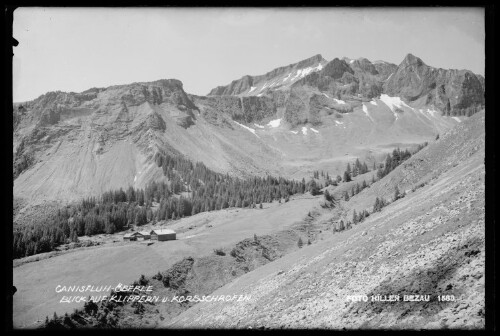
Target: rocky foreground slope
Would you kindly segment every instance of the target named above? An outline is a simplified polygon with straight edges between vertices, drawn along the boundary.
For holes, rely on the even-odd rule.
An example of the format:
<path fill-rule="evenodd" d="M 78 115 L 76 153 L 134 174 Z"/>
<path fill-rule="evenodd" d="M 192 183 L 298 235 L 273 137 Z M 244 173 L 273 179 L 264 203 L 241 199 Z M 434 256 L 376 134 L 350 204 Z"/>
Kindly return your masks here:
<path fill-rule="evenodd" d="M 443 328 L 472 329 L 484 328 L 484 260 L 485 256 L 484 197 L 484 111 L 464 122 L 462 132 L 455 129 L 408 160 L 406 171 L 410 173 L 414 169 L 421 178 L 404 198 L 396 201 L 351 229 L 334 235 L 329 239 L 304 248 L 246 274 L 214 292 L 213 295 L 251 295 L 251 301 L 201 302 L 169 322 L 165 321 L 162 327 L 187 328 L 280 328 L 390 329 L 408 328 L 439 329 Z M 438 169 L 424 159 L 438 155 L 442 156 L 447 169 Z M 460 142 L 465 146 L 458 152 L 445 150 Z M 398 172 L 394 171 L 376 184 L 391 180 Z M 354 303 L 352 296 L 367 296 L 367 301 L 361 300 Z M 404 295 L 420 295 L 405 302 Z M 468 137 L 477 140 L 469 144 L 465 141 Z M 371 300 L 378 295 L 384 300 Z M 367 197 L 361 193 L 354 198 Z M 342 206 L 350 208 L 349 201 Z M 425 173 L 417 172 L 420 167 Z"/>

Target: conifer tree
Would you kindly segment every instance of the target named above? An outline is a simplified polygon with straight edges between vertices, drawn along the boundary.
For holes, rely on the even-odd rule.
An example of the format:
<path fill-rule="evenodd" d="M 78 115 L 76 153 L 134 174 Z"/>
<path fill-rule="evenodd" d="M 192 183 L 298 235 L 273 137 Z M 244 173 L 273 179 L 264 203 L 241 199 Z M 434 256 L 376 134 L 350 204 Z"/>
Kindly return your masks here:
<path fill-rule="evenodd" d="M 325 200 L 328 202 L 332 202 L 333 199 L 328 190 L 325 190 L 324 195 Z"/>
<path fill-rule="evenodd" d="M 368 167 L 366 163 L 366 161 L 363 165 L 363 174 L 368 172 Z"/>
<path fill-rule="evenodd" d="M 398 200 L 401 197 L 399 189 L 397 185 L 395 187 L 394 196 L 394 200 Z"/>
<path fill-rule="evenodd" d="M 376 197 L 375 203 L 373 208 L 373 212 L 378 212 L 380 209 L 380 201 L 378 197 Z"/>
<path fill-rule="evenodd" d="M 345 229 L 345 225 L 343 220 L 340 220 L 339 225 L 339 231 L 343 231 Z"/>

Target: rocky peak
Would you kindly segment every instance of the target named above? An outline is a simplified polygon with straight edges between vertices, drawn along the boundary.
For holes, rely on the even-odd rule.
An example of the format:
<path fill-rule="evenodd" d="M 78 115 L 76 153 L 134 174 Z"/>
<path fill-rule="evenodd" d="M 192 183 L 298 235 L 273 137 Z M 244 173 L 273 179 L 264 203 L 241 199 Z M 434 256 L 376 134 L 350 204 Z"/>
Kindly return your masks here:
<path fill-rule="evenodd" d="M 332 77 L 334 79 L 338 79 L 342 77 L 345 72 L 352 74 L 354 74 L 354 72 L 350 66 L 343 60 L 341 60 L 337 58 L 335 58 L 335 59 L 325 65 L 321 72 L 321 75 L 326 76 Z"/>
<path fill-rule="evenodd" d="M 360 58 L 356 60 L 350 65 L 350 67 L 356 69 L 361 70 L 361 71 L 369 73 L 373 75 L 377 75 L 378 73 L 377 69 L 375 67 L 368 59 L 364 58 Z"/>
<path fill-rule="evenodd" d="M 323 62 L 327 61 L 322 57 L 321 53 L 311 57 L 307 59 L 301 61 L 296 64 L 296 67 L 299 68 L 303 68 L 312 66 L 322 62 Z"/>
<path fill-rule="evenodd" d="M 456 115 L 465 115 L 469 116 L 481 109 L 484 105 L 484 89 L 480 80 L 470 71 L 460 71 L 452 69 L 438 69 L 428 66 L 419 58 L 409 53 L 384 85 L 384 92 L 392 96 L 398 96 L 410 101 L 418 101 L 425 105 L 433 105 L 447 114 Z"/>
<path fill-rule="evenodd" d="M 406 56 L 400 65 L 400 67 L 402 66 L 406 67 L 411 66 L 416 66 L 418 67 L 424 65 L 426 64 L 419 58 L 410 53 L 406 55 Z"/>

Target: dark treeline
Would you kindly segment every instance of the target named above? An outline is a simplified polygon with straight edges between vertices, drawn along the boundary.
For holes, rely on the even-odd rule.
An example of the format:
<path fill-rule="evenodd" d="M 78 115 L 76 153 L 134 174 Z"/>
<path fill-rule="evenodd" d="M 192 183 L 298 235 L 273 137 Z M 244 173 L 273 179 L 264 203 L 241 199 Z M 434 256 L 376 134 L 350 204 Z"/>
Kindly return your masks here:
<path fill-rule="evenodd" d="M 388 174 L 403 162 L 424 148 L 429 143 L 425 142 L 417 147 L 414 151 L 410 152 L 407 149 L 403 151 L 398 148 L 393 150 L 392 155 L 388 154 L 385 161 L 385 164 L 379 164 L 378 169 L 374 162 L 373 165 L 373 170 L 377 170 L 377 179 L 381 179 Z M 353 224 L 357 224 L 361 222 L 371 214 L 368 211 L 364 210 L 357 212 L 354 209 L 353 214 L 352 222 L 347 220 L 346 221 L 342 220 L 333 224 L 332 233 L 343 231 L 351 228 Z M 358 158 L 351 169 L 351 164 L 348 163 L 345 171 L 343 181 L 346 182 L 352 181 L 352 177 L 354 177 L 358 174 L 363 174 L 369 171 L 367 167 L 366 163 L 361 164 Z M 371 184 L 368 185 L 365 180 L 352 186 L 350 196 L 348 191 L 344 191 L 343 198 L 345 201 L 349 201 L 350 198 L 359 193 L 364 189 L 376 182 L 375 175 L 372 175 Z M 387 206 L 389 203 L 386 199 L 382 198 L 376 197 L 374 204 L 372 213 L 381 211 L 383 207 Z M 396 201 L 401 198 L 405 197 L 405 192 L 401 193 L 397 185 L 395 187 L 393 201 Z M 325 200 L 332 199 L 334 198 L 325 192 Z"/>
<path fill-rule="evenodd" d="M 46 221 L 17 228 L 14 232 L 13 247 L 14 259 L 35 254 L 52 251 L 56 247 L 67 242 L 78 242 L 78 236 L 87 236 L 104 233 L 110 234 L 128 228 L 130 224 L 142 225 L 153 219 L 153 212 L 151 208 L 152 194 L 162 192 L 164 197 L 171 195 L 166 183 L 152 183 L 146 190 L 129 187 L 126 192 L 122 189 L 105 192 L 99 197 L 89 197 L 61 208 Z"/>
<path fill-rule="evenodd" d="M 384 166 L 380 165 L 377 171 L 377 177 L 380 179 L 388 174 L 403 162 L 418 152 L 425 147 L 429 143 L 425 142 L 424 144 L 419 145 L 415 151 L 411 152 L 407 149 L 403 151 L 398 148 L 393 150 L 392 155 L 390 154 L 387 155 Z"/>
<path fill-rule="evenodd" d="M 410 157 L 418 152 L 428 144 L 426 141 L 425 143 L 418 145 L 416 149 L 410 152 L 408 149 L 402 150 L 399 148 L 394 149 L 391 156 L 390 152 L 386 157 L 385 163 L 381 163 L 377 166 L 374 161 L 372 170 L 377 170 L 377 178 L 380 179 L 387 175 L 399 165 Z M 351 169 L 351 163 L 348 163 L 343 175 L 342 182 L 349 182 L 358 175 L 364 174 L 370 171 L 367 166 L 366 162 L 362 163 L 357 158 Z M 371 182 L 375 182 L 374 177 Z"/>
<path fill-rule="evenodd" d="M 325 184 L 324 186 L 326 187 L 330 185 L 337 186 L 341 181 L 342 183 L 342 179 L 340 175 L 337 175 L 337 177 L 332 176 L 327 172 L 316 170 L 318 171 L 313 171 L 313 179 L 317 179 L 318 180 L 323 179 Z M 321 184 L 320 186 L 321 190 L 323 187 Z"/>
<path fill-rule="evenodd" d="M 348 182 L 352 180 L 352 178 L 357 176 L 358 175 L 364 174 L 368 172 L 369 171 L 368 167 L 366 163 L 361 164 L 358 157 L 353 165 L 352 170 L 350 163 L 348 163 L 343 177 L 343 182 Z"/>
<path fill-rule="evenodd" d="M 157 153 L 155 160 L 158 166 L 162 168 L 169 182 L 150 183 L 144 190 L 131 188 L 104 192 L 100 197 L 90 197 L 60 209 L 47 221 L 18 228 L 14 232 L 13 248 L 14 259 L 54 250 L 57 246 L 70 242 L 78 242 L 78 237 L 106 233 L 110 234 L 127 229 L 132 225 L 143 225 L 151 221 L 176 219 L 207 211 L 217 210 L 233 207 L 262 207 L 262 203 L 283 199 L 288 202 L 290 195 L 307 191 L 316 192 L 318 187 L 314 184 L 288 180 L 281 177 L 255 177 L 245 180 L 214 172 L 201 163 L 193 163 L 183 157 Z M 157 211 L 152 210 L 153 202 L 158 203 Z"/>
<path fill-rule="evenodd" d="M 313 187 L 306 185 L 304 178 L 301 182 L 268 176 L 264 178 L 256 177 L 242 180 L 225 174 L 217 173 L 209 169 L 201 162 L 194 163 L 182 157 L 174 156 L 159 152 L 155 158 L 156 163 L 163 169 L 165 175 L 172 183 L 172 189 L 174 193 L 190 191 L 190 198 L 180 197 L 181 210 L 174 215 L 174 211 L 167 206 L 168 200 L 164 200 L 160 207 L 158 219 L 168 219 L 171 215 L 187 216 L 206 211 L 218 210 L 233 207 L 250 207 L 255 208 L 257 204 L 283 199 L 287 201 L 290 195 L 306 192 L 306 188 L 313 189 Z"/>

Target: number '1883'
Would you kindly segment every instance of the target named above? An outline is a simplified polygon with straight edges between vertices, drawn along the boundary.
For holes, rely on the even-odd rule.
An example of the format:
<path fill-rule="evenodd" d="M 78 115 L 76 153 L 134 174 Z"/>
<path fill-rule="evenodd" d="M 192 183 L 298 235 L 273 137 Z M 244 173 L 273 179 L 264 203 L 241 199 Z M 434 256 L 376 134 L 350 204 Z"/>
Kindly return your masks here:
<path fill-rule="evenodd" d="M 454 301 L 456 300 L 454 295 L 438 295 L 438 301 Z"/>

